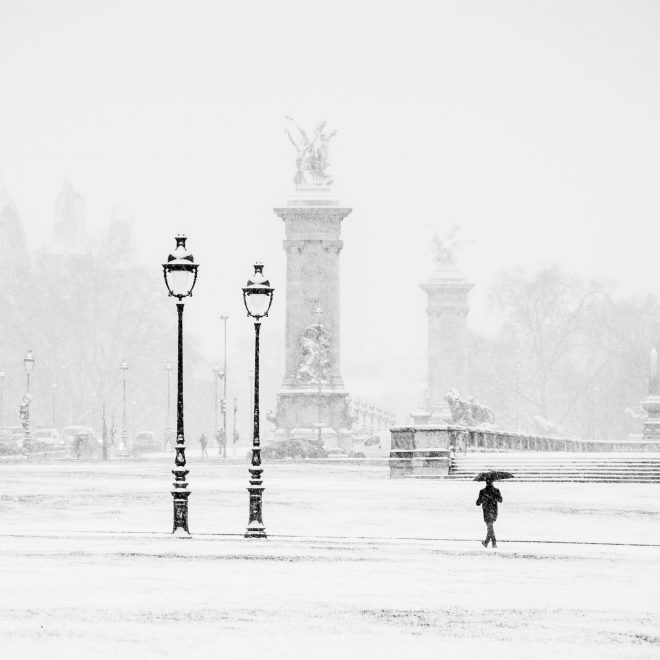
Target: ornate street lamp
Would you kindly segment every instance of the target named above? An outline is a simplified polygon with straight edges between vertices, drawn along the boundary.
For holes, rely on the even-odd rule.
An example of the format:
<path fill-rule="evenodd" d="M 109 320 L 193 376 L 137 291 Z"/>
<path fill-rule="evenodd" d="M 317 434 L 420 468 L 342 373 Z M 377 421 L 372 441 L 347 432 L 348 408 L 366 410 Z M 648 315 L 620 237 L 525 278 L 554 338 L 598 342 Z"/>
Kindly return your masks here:
<path fill-rule="evenodd" d="M 175 467 L 172 471 L 175 478 L 172 491 L 173 501 L 173 534 L 180 528 L 189 534 L 188 523 L 188 498 L 190 493 L 186 479 L 187 473 L 185 455 L 184 417 L 183 394 L 183 299 L 191 295 L 197 279 L 198 265 L 194 261 L 193 255 L 186 248 L 186 237 L 182 235 L 175 236 L 176 246 L 173 252 L 168 255 L 167 261 L 163 266 L 164 279 L 170 296 L 177 298 L 178 326 L 178 365 L 177 410 L 177 435 Z"/>
<path fill-rule="evenodd" d="M 264 488 L 261 477 L 263 470 L 261 466 L 259 416 L 259 339 L 261 319 L 267 316 L 271 305 L 274 291 L 263 274 L 263 264 L 257 262 L 254 266 L 255 273 L 243 289 L 243 297 L 248 316 L 254 319 L 255 337 L 254 394 L 253 429 L 253 442 L 251 466 L 249 470 L 251 477 L 248 489 L 250 498 L 249 509 L 249 520 L 245 535 L 246 538 L 267 538 L 262 518 L 262 496 Z"/>
<path fill-rule="evenodd" d="M 120 445 L 118 453 L 120 457 L 128 457 L 129 453 L 127 441 L 127 422 L 126 399 L 126 372 L 128 368 L 126 360 L 123 360 L 120 366 L 122 373 L 123 394 L 122 401 L 122 429 Z"/>
<path fill-rule="evenodd" d="M 23 360 L 26 377 L 26 393 L 24 397 L 24 404 L 21 406 L 23 415 L 24 437 L 23 446 L 25 454 L 29 454 L 31 447 L 31 433 L 30 410 L 31 397 L 30 388 L 30 374 L 34 366 L 35 360 L 31 349 L 28 349 Z"/>

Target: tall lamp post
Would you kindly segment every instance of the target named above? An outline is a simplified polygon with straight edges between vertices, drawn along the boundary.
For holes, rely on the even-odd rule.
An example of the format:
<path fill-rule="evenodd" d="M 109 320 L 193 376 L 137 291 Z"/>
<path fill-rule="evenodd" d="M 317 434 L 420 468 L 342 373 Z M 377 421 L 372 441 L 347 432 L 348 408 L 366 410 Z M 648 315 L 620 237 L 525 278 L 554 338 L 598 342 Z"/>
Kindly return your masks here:
<path fill-rule="evenodd" d="M 58 386 L 55 381 L 52 385 L 52 427 L 56 429 L 56 395 Z"/>
<path fill-rule="evenodd" d="M 95 416 L 96 410 L 96 403 L 97 395 L 95 391 L 91 391 L 91 427 L 95 438 L 96 436 L 96 429 L 95 424 L 96 420 Z"/>
<path fill-rule="evenodd" d="M 31 397 L 30 388 L 30 374 L 34 366 L 35 360 L 31 349 L 28 349 L 24 358 L 24 367 L 26 375 L 26 394 L 24 398 L 24 406 L 22 406 L 22 411 L 24 414 L 23 427 L 24 425 L 24 440 L 23 445 L 25 453 L 28 454 L 31 448 L 31 433 L 30 410 Z"/>
<path fill-rule="evenodd" d="M 238 402 L 236 397 L 234 397 L 233 404 L 233 431 L 232 454 L 235 458 L 236 454 L 236 445 L 239 438 L 239 434 L 237 424 L 237 420 Z"/>
<path fill-rule="evenodd" d="M 180 528 L 189 534 L 188 523 L 188 498 L 190 494 L 186 477 L 189 472 L 186 468 L 185 451 L 183 390 L 183 312 L 184 306 L 183 299 L 191 295 L 197 279 L 198 265 L 194 261 L 193 255 L 186 248 L 186 237 L 178 234 L 175 238 L 176 246 L 173 252 L 168 255 L 167 261 L 163 266 L 163 273 L 169 296 L 177 298 L 176 304 L 178 315 L 178 372 L 177 395 L 177 435 L 175 467 L 172 471 L 175 479 L 171 493 L 173 497 L 173 534 Z"/>
<path fill-rule="evenodd" d="M 222 406 L 223 424 L 223 432 L 222 455 L 226 459 L 227 432 L 227 356 L 227 321 L 229 317 L 226 315 L 221 315 L 221 319 L 224 324 L 224 345 L 223 372 L 224 376 L 223 383 L 223 402 Z"/>
<path fill-rule="evenodd" d="M 126 398 L 126 372 L 128 368 L 126 360 L 121 361 L 120 369 L 122 370 L 122 428 L 119 452 L 119 456 L 123 457 L 127 457 L 129 453 L 127 441 L 127 421 Z"/>
<path fill-rule="evenodd" d="M 171 438 L 170 415 L 170 385 L 172 366 L 169 361 L 165 364 L 165 368 L 167 375 L 167 411 L 165 431 L 165 440 L 164 444 L 166 449 L 169 449 Z"/>
<path fill-rule="evenodd" d="M 219 434 L 218 405 L 218 382 L 223 376 L 223 372 L 219 365 L 215 365 L 213 369 L 214 377 L 214 394 L 213 417 L 213 439 L 217 442 L 219 455 L 222 453 L 222 443 Z"/>
<path fill-rule="evenodd" d="M 261 467 L 259 415 L 259 342 L 261 319 L 267 316 L 271 305 L 274 291 L 263 274 L 263 264 L 257 262 L 254 266 L 254 274 L 243 289 L 243 297 L 248 316 L 254 319 L 255 337 L 254 388 L 253 434 L 252 458 L 249 470 L 251 476 L 249 490 L 249 520 L 245 535 L 246 538 L 267 538 L 262 518 L 262 496 L 264 488 L 261 476 L 263 471 Z"/>

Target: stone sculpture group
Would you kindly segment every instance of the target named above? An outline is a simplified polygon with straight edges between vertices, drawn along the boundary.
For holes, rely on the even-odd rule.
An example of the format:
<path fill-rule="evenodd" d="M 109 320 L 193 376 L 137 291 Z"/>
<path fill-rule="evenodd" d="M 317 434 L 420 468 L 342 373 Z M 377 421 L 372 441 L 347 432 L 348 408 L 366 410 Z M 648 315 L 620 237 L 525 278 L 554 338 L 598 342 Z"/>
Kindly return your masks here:
<path fill-rule="evenodd" d="M 329 382 L 330 374 L 330 338 L 325 328 L 319 324 L 314 324 L 309 326 L 301 336 L 300 345 L 301 359 L 296 374 L 297 382 L 303 384 L 317 384 Z"/>
<path fill-rule="evenodd" d="M 294 179 L 295 186 L 313 185 L 318 186 L 329 186 L 334 182 L 327 172 L 328 164 L 328 148 L 330 139 L 336 134 L 336 130 L 328 134 L 326 130 L 326 122 L 321 122 L 316 125 L 312 139 L 291 117 L 285 118 L 290 121 L 298 134 L 296 139 L 288 128 L 284 130 L 297 151 L 296 162 L 297 170 Z"/>
<path fill-rule="evenodd" d="M 451 423 L 467 426 L 474 426 L 495 423 L 495 412 L 490 408 L 481 404 L 472 396 L 462 399 L 459 393 L 456 389 L 451 389 L 445 396 L 451 412 Z"/>

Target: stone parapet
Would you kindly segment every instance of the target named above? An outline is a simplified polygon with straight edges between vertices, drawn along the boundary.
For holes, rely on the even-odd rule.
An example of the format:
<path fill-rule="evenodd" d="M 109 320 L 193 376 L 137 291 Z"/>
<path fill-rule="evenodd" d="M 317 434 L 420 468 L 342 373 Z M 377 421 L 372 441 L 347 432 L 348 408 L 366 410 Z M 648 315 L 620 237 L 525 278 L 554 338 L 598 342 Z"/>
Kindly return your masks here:
<path fill-rule="evenodd" d="M 617 453 L 660 452 L 660 439 L 623 440 L 619 441 L 588 440 L 551 436 L 541 436 L 451 425 L 419 425 L 391 428 L 390 477 L 395 478 L 413 475 L 444 476 L 449 475 L 453 455 L 471 452 L 579 452 L 588 453 L 611 452 Z"/>
<path fill-rule="evenodd" d="M 447 427 L 421 426 L 408 426 L 391 428 L 390 478 L 398 478 L 407 476 L 432 475 L 448 475 L 451 461 L 451 436 Z"/>

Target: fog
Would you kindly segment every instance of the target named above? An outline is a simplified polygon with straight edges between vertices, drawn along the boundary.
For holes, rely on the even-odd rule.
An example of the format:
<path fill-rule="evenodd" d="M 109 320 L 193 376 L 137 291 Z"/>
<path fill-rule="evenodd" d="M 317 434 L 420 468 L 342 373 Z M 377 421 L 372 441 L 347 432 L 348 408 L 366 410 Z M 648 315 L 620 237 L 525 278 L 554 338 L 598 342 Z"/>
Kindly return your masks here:
<path fill-rule="evenodd" d="M 201 269 L 194 296 L 186 307 L 186 331 L 200 390 L 211 387 L 211 366 L 222 358 L 222 314 L 229 314 L 229 396 L 241 399 L 241 413 L 247 410 L 253 329 L 244 312 L 240 291 L 258 258 L 276 291 L 272 310 L 262 329 L 264 408 L 273 407 L 283 371 L 285 262 L 282 221 L 271 211 L 292 193 L 296 156 L 284 132 L 288 115 L 307 128 L 322 119 L 337 131 L 330 148 L 331 171 L 341 204 L 355 209 L 344 222 L 341 261 L 342 371 L 349 392 L 394 410 L 401 422 L 422 398 L 426 384 L 426 300 L 419 285 L 430 274 L 432 235 L 458 223 L 463 233 L 462 268 L 475 287 L 470 296 L 469 329 L 490 336 L 497 327 L 488 299 L 500 271 L 520 266 L 531 272 L 555 262 L 567 274 L 614 283 L 614 297 L 657 295 L 660 152 L 660 6 L 653 2 L 447 2 L 279 3 L 0 1 L 0 180 L 21 215 L 30 253 L 49 250 L 55 203 L 65 180 L 86 200 L 86 232 L 93 244 L 105 235 L 117 204 L 132 221 L 132 260 L 152 274 L 150 301 L 161 295 L 172 320 L 163 332 L 171 332 L 171 351 L 161 363 L 175 356 L 174 307 L 167 302 L 160 266 L 174 245 L 173 235 L 183 231 Z M 4 344 L 0 367 L 19 373 L 23 353 L 11 355 Z M 39 361 L 45 351 L 28 325 L 23 332 Z M 139 389 L 163 396 L 164 380 L 144 382 Z M 147 346 L 122 347 L 139 355 Z M 196 430 L 208 422 L 190 420 Z M 48 314 L 33 321 L 48 324 Z"/>

